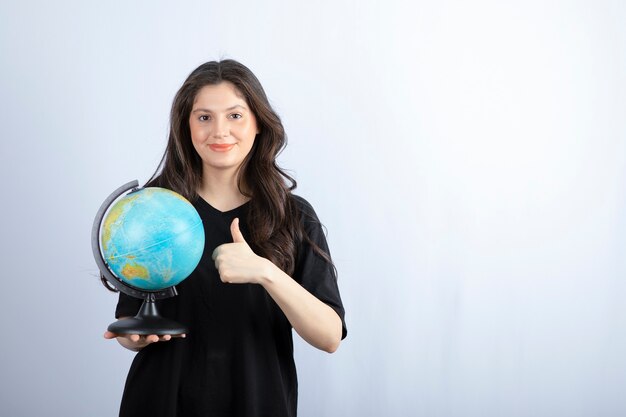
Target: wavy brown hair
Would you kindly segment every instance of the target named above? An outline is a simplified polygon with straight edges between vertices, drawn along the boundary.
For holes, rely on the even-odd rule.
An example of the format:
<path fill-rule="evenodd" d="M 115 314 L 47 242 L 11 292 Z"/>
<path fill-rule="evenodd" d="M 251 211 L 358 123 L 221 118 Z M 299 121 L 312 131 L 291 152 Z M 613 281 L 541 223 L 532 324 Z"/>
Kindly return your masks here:
<path fill-rule="evenodd" d="M 259 132 L 255 138 L 252 149 L 243 161 L 239 171 L 238 182 L 239 192 L 250 198 L 247 220 L 250 237 L 249 242 L 255 253 L 267 258 L 291 276 L 294 271 L 298 243 L 304 239 L 313 247 L 314 251 L 332 265 L 331 257 L 311 241 L 304 230 L 301 216 L 305 215 L 297 209 L 295 198 L 291 193 L 297 186 L 296 181 L 277 165 L 276 158 L 286 145 L 287 138 L 280 118 L 272 108 L 261 84 L 255 75 L 244 65 L 234 60 L 228 59 L 220 61 L 212 61 L 202 64 L 189 75 L 175 96 L 170 115 L 170 129 L 168 143 L 158 168 L 146 185 L 163 187 L 176 191 L 190 200 L 197 198 L 197 192 L 202 182 L 202 160 L 192 145 L 189 120 L 194 101 L 200 89 L 208 85 L 215 85 L 225 81 L 231 82 L 248 104 L 256 119 Z"/>

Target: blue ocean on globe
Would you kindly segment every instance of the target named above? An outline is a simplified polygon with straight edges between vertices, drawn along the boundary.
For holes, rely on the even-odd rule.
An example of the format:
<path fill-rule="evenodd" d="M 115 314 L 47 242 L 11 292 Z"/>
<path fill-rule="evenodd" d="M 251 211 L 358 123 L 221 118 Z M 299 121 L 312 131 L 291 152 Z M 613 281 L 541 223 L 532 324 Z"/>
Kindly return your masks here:
<path fill-rule="evenodd" d="M 148 187 L 128 194 L 111 206 L 104 220 L 100 236 L 100 243 L 105 261 L 113 274 L 127 284 L 137 289 L 150 291 L 163 289 L 178 284 L 190 275 L 198 264 L 203 254 L 205 237 L 201 218 L 191 203 L 179 194 L 167 189 L 155 187 Z"/>

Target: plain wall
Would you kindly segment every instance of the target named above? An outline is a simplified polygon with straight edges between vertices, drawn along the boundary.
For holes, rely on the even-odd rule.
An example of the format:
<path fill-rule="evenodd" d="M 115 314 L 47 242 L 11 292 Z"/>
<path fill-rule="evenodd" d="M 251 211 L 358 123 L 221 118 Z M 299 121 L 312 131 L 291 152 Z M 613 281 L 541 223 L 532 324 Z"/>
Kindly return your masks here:
<path fill-rule="evenodd" d="M 300 386 L 299 416 L 553 417 L 626 416 L 626 255 L 626 5 L 620 1 L 441 1 L 339 1 L 303 2 L 129 1 L 89 2 L 61 0 L 0 3 L 0 176 L 2 180 L 0 244 L 2 287 L 0 294 L 0 416 L 115 416 L 132 353 L 101 337 L 112 318 L 117 297 L 100 286 L 90 248 L 91 221 L 104 198 L 120 185 L 134 179 L 144 182 L 156 167 L 165 146 L 170 105 L 176 91 L 194 67 L 210 59 L 235 58 L 250 67 L 260 79 L 288 132 L 289 144 L 279 161 L 299 180 L 298 192 L 313 204 L 326 228 L 347 313 L 349 336 L 333 356 L 316 350 L 295 337 Z"/>

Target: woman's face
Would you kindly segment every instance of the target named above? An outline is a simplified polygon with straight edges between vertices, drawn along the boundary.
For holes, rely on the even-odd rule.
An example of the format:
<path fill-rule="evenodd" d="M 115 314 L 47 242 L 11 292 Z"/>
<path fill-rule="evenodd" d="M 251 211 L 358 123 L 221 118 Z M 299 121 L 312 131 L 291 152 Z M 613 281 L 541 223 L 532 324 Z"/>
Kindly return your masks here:
<path fill-rule="evenodd" d="M 204 86 L 197 94 L 190 114 L 189 123 L 193 145 L 203 162 L 203 169 L 229 171 L 234 174 L 250 151 L 253 145 L 258 129 L 255 116 L 250 109 L 246 101 L 237 90 L 232 83 L 225 81 L 219 84 Z"/>

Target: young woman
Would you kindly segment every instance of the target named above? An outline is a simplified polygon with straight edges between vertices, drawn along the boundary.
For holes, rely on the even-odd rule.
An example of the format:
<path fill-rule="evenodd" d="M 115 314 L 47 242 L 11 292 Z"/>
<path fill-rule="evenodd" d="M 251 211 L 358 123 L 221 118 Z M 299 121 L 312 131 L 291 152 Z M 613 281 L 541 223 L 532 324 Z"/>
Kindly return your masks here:
<path fill-rule="evenodd" d="M 309 203 L 291 193 L 297 183 L 276 165 L 276 157 L 285 145 L 286 139 L 281 121 L 271 107 L 259 81 L 247 67 L 233 60 L 205 63 L 192 72 L 175 96 L 171 112 L 169 141 L 159 168 L 147 185 L 168 188 L 182 194 L 194 204 L 204 223 L 206 240 L 204 255 L 195 271 L 177 287 L 179 296 L 159 301 L 160 313 L 189 326 L 187 337 L 122 335 L 105 332 L 105 338 L 116 338 L 124 347 L 138 352 L 129 371 L 119 416 L 295 416 L 297 407 L 297 381 L 293 353 L 292 328 L 312 346 L 333 353 L 346 335 L 343 309 L 334 269 L 320 222 Z M 121 293 L 116 311 L 117 318 L 136 315 L 142 301 Z"/>

